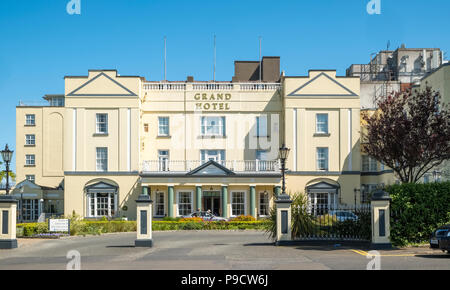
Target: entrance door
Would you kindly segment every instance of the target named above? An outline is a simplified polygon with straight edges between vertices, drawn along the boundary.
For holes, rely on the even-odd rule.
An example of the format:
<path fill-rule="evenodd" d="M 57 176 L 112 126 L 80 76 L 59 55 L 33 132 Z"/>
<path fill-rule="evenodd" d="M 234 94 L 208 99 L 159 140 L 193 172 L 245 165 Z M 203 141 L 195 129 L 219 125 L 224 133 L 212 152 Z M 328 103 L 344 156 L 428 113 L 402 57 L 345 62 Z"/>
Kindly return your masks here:
<path fill-rule="evenodd" d="M 209 210 L 214 214 L 212 215 L 220 216 L 220 204 L 221 200 L 220 196 L 220 192 L 216 191 L 218 192 L 204 192 L 203 195 L 203 211 L 207 211 Z"/>

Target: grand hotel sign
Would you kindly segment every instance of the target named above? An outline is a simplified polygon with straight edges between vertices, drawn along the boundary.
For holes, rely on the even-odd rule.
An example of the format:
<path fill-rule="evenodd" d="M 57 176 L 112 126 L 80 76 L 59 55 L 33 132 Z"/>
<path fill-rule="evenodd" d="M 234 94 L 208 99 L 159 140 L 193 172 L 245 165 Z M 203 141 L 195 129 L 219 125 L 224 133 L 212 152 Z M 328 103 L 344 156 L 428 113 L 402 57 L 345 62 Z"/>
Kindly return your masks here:
<path fill-rule="evenodd" d="M 198 93 L 194 95 L 195 105 L 196 110 L 211 111 L 230 111 L 230 102 L 233 96 L 229 93 Z"/>

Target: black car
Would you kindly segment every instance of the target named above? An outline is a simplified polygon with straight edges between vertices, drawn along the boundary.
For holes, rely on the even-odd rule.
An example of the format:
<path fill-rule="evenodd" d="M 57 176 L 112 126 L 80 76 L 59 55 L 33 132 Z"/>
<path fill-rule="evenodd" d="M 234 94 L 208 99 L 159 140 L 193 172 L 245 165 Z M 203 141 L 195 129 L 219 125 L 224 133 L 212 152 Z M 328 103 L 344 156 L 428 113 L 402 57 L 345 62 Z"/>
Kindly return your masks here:
<path fill-rule="evenodd" d="M 450 252 L 450 224 L 446 225 L 439 228 L 434 232 L 433 233 L 430 239 L 430 244 L 431 248 L 436 248 L 440 249 L 445 252 L 446 250 L 449 254 Z"/>

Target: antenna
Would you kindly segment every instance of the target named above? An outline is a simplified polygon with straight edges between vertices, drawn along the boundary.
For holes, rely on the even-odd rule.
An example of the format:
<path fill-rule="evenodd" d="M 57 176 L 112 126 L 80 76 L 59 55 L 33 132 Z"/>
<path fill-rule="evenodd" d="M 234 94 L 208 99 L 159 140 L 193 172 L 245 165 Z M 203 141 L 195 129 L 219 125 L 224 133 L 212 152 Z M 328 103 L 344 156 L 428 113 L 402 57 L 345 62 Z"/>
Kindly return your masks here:
<path fill-rule="evenodd" d="M 262 38 L 263 37 L 259 36 L 259 62 L 260 60 L 259 69 L 259 80 L 261 83 L 262 77 L 262 48 Z"/>
<path fill-rule="evenodd" d="M 164 36 L 164 81 L 167 81 L 167 38 L 168 37 Z"/>
<path fill-rule="evenodd" d="M 213 73 L 213 80 L 215 83 L 216 79 L 216 36 L 214 33 L 214 58 Z"/>

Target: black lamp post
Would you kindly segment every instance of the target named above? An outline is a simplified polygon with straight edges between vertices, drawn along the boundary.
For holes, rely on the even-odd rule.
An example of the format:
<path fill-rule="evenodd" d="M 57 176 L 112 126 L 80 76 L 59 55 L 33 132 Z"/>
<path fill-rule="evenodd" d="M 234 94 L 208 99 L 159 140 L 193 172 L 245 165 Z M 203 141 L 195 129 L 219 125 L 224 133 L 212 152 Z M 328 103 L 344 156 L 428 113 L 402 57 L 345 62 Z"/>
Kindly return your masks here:
<path fill-rule="evenodd" d="M 278 156 L 281 162 L 282 178 L 282 191 L 281 195 L 278 196 L 278 199 L 289 199 L 289 197 L 286 192 L 285 177 L 286 165 L 286 161 L 289 155 L 290 149 L 285 146 L 285 144 L 283 144 L 281 148 L 279 150 L 279 156 Z"/>
<path fill-rule="evenodd" d="M 10 194 L 9 193 L 9 174 L 10 170 L 9 169 L 9 165 L 11 161 L 12 157 L 14 151 L 9 150 L 8 146 L 6 143 L 5 149 L 1 151 L 2 158 L 6 165 L 6 195 Z"/>

